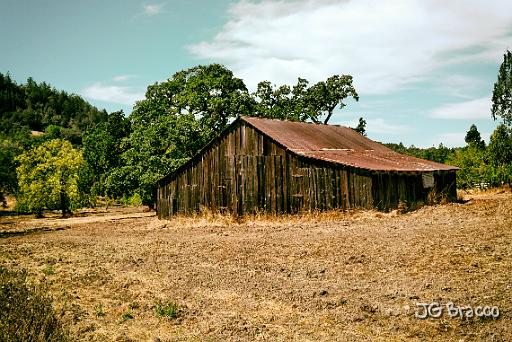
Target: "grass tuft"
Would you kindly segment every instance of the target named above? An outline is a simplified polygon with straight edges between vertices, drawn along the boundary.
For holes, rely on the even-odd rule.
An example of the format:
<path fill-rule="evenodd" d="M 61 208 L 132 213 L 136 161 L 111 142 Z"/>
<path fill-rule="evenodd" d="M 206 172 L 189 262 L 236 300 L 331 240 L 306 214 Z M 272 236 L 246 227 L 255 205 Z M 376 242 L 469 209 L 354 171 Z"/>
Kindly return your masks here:
<path fill-rule="evenodd" d="M 54 275 L 55 273 L 54 268 L 53 270 L 53 265 L 51 264 L 47 264 L 47 266 L 42 270 L 43 274 L 45 274 L 47 276 Z"/>
<path fill-rule="evenodd" d="M 134 318 L 134 317 L 131 312 L 124 312 L 121 317 L 121 321 L 118 323 L 121 324 L 129 320 L 135 319 Z"/>
<path fill-rule="evenodd" d="M 95 309 L 96 317 L 104 317 L 105 315 L 105 314 L 102 304 L 99 304 L 95 306 Z"/>
<path fill-rule="evenodd" d="M 172 319 L 176 319 L 179 315 L 180 311 L 179 307 L 176 303 L 172 302 L 168 302 L 162 303 L 160 300 L 159 302 L 155 304 L 155 311 L 158 317 L 167 317 Z"/>

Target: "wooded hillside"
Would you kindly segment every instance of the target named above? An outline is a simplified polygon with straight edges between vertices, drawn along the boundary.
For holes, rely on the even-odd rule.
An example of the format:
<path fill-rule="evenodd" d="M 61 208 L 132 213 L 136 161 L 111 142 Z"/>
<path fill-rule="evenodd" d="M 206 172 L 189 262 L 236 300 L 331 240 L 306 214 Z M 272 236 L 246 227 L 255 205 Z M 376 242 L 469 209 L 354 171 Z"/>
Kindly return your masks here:
<path fill-rule="evenodd" d="M 65 138 L 75 144 L 81 144 L 82 137 L 86 130 L 93 127 L 97 124 L 106 120 L 108 113 L 104 110 L 99 110 L 77 95 L 57 90 L 45 82 L 38 83 L 30 77 L 25 84 L 18 84 L 12 80 L 9 74 L 5 75 L 0 73 L 0 132 L 10 135 L 22 130 L 43 131 L 49 130 L 53 133 L 59 132 Z"/>

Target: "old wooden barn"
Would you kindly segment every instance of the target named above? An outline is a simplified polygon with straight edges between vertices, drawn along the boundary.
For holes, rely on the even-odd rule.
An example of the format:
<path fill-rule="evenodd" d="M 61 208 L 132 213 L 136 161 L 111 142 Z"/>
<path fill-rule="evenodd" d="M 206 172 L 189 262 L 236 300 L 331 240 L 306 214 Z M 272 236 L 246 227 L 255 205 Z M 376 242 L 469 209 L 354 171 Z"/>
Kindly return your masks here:
<path fill-rule="evenodd" d="M 433 194 L 451 199 L 456 198 L 456 167 L 399 154 L 361 135 L 348 127 L 245 117 L 239 117 L 216 139 L 212 141 L 187 163 L 171 174 L 159 181 L 157 185 L 157 213 L 160 218 L 167 218 L 178 213 L 190 213 L 204 208 L 214 211 L 228 211 L 238 215 L 257 212 L 278 213 L 293 213 L 302 211 L 356 208 L 376 208 L 383 210 L 395 209 L 401 202 L 410 203 L 427 200 Z"/>

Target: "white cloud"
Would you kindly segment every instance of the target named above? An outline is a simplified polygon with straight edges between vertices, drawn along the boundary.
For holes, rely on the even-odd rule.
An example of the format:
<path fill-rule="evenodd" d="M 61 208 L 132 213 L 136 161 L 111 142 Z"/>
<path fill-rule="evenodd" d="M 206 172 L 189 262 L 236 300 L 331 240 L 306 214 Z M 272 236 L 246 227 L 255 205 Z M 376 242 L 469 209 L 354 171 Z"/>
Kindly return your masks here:
<path fill-rule="evenodd" d="M 117 82 L 122 82 L 127 81 L 135 77 L 132 75 L 118 75 L 114 77 L 113 76 L 113 80 Z"/>
<path fill-rule="evenodd" d="M 406 125 L 398 124 L 394 124 L 386 122 L 383 118 L 377 118 L 373 119 L 369 118 L 371 119 L 366 119 L 367 122 L 366 131 L 371 134 L 390 135 L 400 135 L 406 133 L 410 128 Z"/>
<path fill-rule="evenodd" d="M 436 135 L 435 137 L 431 142 L 431 146 L 437 146 L 441 143 L 446 147 L 461 147 L 466 145 L 465 138 L 467 131 L 463 131 L 459 132 L 444 133 Z M 487 144 L 489 141 L 491 133 L 487 131 L 481 131 L 481 137 Z"/>
<path fill-rule="evenodd" d="M 136 91 L 130 87 L 123 87 L 119 86 L 105 85 L 101 82 L 97 82 L 81 91 L 81 94 L 86 97 L 92 99 L 106 102 L 133 106 L 135 102 L 144 98 L 144 94 Z"/>
<path fill-rule="evenodd" d="M 382 118 L 366 118 L 366 132 L 370 134 L 383 135 L 400 135 L 410 131 L 410 127 L 406 125 L 389 123 L 389 122 Z M 355 118 L 349 121 L 344 121 L 339 124 L 349 127 L 356 127 L 360 120 Z"/>
<path fill-rule="evenodd" d="M 436 89 L 442 94 L 462 98 L 471 98 L 476 88 L 481 85 L 485 82 L 479 78 L 462 75 L 456 75 L 450 75 L 441 79 L 437 85 Z"/>
<path fill-rule="evenodd" d="M 448 133 L 438 134 L 432 141 L 432 146 L 437 146 L 441 143 L 446 147 L 458 147 L 465 146 L 465 138 L 466 132 L 451 132 L 453 133 Z"/>
<path fill-rule="evenodd" d="M 278 1 L 263 0 L 259 2 L 241 1 L 230 8 L 230 19 L 212 41 L 204 41 L 189 47 L 189 51 L 197 57 L 224 63 L 246 82 L 249 88 L 254 89 L 258 81 L 267 79 L 277 84 L 294 83 L 299 75 L 314 82 L 332 75 L 345 73 L 353 75 L 356 88 L 362 94 L 380 94 L 387 93 L 419 80 L 429 79 L 431 72 L 446 64 L 473 61 L 499 61 L 504 50 L 512 44 L 510 29 L 512 25 L 512 11 L 504 10 L 510 6 L 509 0 L 469 1 L 411 0 L 391 0 L 383 1 L 361 0 L 356 1 L 312 0 Z"/>
<path fill-rule="evenodd" d="M 149 16 L 153 16 L 158 14 L 162 12 L 164 4 L 145 4 L 144 6 L 143 4 L 144 14 L 145 14 Z"/>
<path fill-rule="evenodd" d="M 430 117 L 434 118 L 445 119 L 461 119 L 459 120 L 470 119 L 474 120 L 477 119 L 490 119 L 490 114 L 491 102 L 490 97 L 483 97 L 477 99 L 456 103 L 448 104 L 433 110 L 430 114 Z"/>

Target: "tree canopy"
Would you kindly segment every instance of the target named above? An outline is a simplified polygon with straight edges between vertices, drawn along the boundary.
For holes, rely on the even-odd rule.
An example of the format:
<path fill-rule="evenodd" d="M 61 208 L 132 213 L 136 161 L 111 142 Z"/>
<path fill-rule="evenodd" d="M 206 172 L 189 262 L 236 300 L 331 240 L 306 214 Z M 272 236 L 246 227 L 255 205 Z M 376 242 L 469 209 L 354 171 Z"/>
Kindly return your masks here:
<path fill-rule="evenodd" d="M 134 191 L 139 193 L 144 203 L 150 205 L 154 202 L 155 184 L 158 179 L 171 172 L 195 154 L 210 140 L 219 134 L 228 124 L 236 116 L 250 113 L 253 103 L 245 85 L 241 79 L 235 77 L 231 71 L 218 64 L 199 66 L 178 72 L 166 81 L 149 86 L 145 98 L 137 103 L 129 118 L 132 130 L 125 143 L 125 150 L 122 155 L 123 166 L 116 169 L 107 179 L 107 193 L 113 196 L 118 196 L 126 191 Z"/>
<path fill-rule="evenodd" d="M 212 139 L 220 134 L 236 116 L 245 115 L 301 121 L 328 122 L 335 108 L 345 106 L 344 101 L 348 96 L 358 100 L 358 96 L 352 84 L 352 77 L 347 75 L 333 76 L 310 87 L 307 80 L 299 78 L 295 86 L 284 85 L 277 87 L 266 81 L 260 82 L 254 94 L 249 94 L 246 85 L 229 70 L 220 64 L 212 64 L 179 71 L 166 81 L 148 86 L 145 98 L 137 103 L 129 118 L 132 131 L 124 143 L 124 150 L 121 156 L 122 165 L 114 169 L 106 178 L 106 193 L 110 196 L 124 196 L 129 192 L 136 192 L 142 197 L 143 203 L 151 205 L 154 201 L 157 180 L 173 171 L 194 155 Z"/>
<path fill-rule="evenodd" d="M 99 195 L 105 195 L 105 184 L 106 178 L 114 168 L 120 167 L 122 163 L 121 158 L 123 139 L 127 137 L 130 133 L 130 123 L 121 110 L 108 115 L 107 121 L 100 123 L 93 129 L 88 131 L 83 139 L 83 154 L 85 162 L 85 170 L 83 170 L 83 175 L 88 176 L 93 192 Z"/>
<path fill-rule="evenodd" d="M 512 129 L 507 128 L 507 126 L 503 124 L 500 124 L 491 135 L 489 144 L 488 149 L 489 158 L 489 163 L 498 166 L 502 166 L 510 164 L 512 167 Z"/>
<path fill-rule="evenodd" d="M 17 162 L 16 157 L 22 153 L 30 150 L 50 140 L 57 139 L 64 139 L 79 147 L 82 143 L 82 137 L 86 131 L 105 121 L 107 117 L 106 111 L 98 109 L 76 95 L 57 90 L 45 82 L 38 83 L 29 77 L 25 84 L 18 84 L 12 80 L 9 74 L 0 74 L 0 204 L 5 203 L 4 194 L 15 194 L 18 189 L 18 180 L 16 172 Z"/>
<path fill-rule="evenodd" d="M 158 179 L 172 172 L 192 157 L 206 144 L 221 133 L 237 115 L 244 115 L 328 124 L 336 110 L 344 108 L 350 98 L 359 100 L 350 75 L 335 75 L 313 84 L 303 78 L 298 78 L 295 84 L 277 86 L 268 81 L 259 82 L 255 91 L 250 94 L 244 82 L 220 64 L 198 66 L 177 72 L 166 81 L 150 85 L 143 100 L 136 103 L 131 114 L 127 117 L 121 112 L 108 113 L 98 110 L 77 96 L 56 90 L 45 82 L 37 83 L 29 77 L 26 84 L 17 85 L 8 75 L 0 75 L 0 191 L 0 203 L 4 193 L 18 193 L 19 205 L 32 212 L 59 208 L 65 212 L 86 202 L 88 198 L 84 194 L 103 195 L 120 200 L 137 197 L 150 206 L 154 203 L 155 185 Z M 386 144 L 397 151 L 433 161 L 452 163 L 461 167 L 458 179 L 460 186 L 468 187 L 483 184 L 498 185 L 512 180 L 512 133 L 507 125 L 511 125 L 511 52 L 506 52 L 493 93 L 493 118 L 502 118 L 504 123 L 495 129 L 487 148 L 475 124 L 470 127 L 465 137 L 467 146 L 459 148 L 447 148 L 441 144 L 437 147 L 426 148 L 406 147 L 401 144 Z M 361 117 L 355 130 L 366 135 L 366 121 Z M 69 163 L 73 171 L 67 170 L 63 162 Z M 40 180 L 49 178 L 51 182 L 45 185 Z M 60 164 L 53 156 L 62 159 Z"/>
<path fill-rule="evenodd" d="M 263 81 L 259 83 L 257 89 L 252 95 L 256 104 L 254 112 L 249 115 L 270 118 L 285 119 L 295 121 L 305 121 L 309 120 L 316 123 L 322 122 L 327 125 L 336 107 L 343 108 L 346 106 L 345 99 L 351 97 L 357 101 L 359 97 L 352 83 L 352 76 L 348 75 L 333 75 L 325 81 L 320 81 L 310 87 L 307 80 L 302 78 L 298 78 L 297 83 L 292 87 L 288 85 L 275 86 L 268 81 Z"/>
<path fill-rule="evenodd" d="M 44 208 L 53 209 L 60 208 L 64 212 L 87 202 L 86 192 L 93 196 L 104 195 L 112 199 L 131 202 L 131 198 L 137 198 L 150 206 L 154 205 L 156 184 L 160 178 L 171 173 L 197 153 L 212 139 L 219 135 L 237 116 L 242 115 L 328 124 L 337 109 L 343 109 L 351 98 L 357 102 L 359 98 L 350 75 L 335 75 L 313 84 L 300 76 L 294 84 L 277 86 L 268 81 L 259 82 L 254 92 L 250 94 L 243 81 L 221 64 L 197 66 L 177 72 L 165 81 L 148 86 L 145 98 L 136 103 L 131 114 L 127 117 L 121 112 L 108 113 L 97 109 L 76 95 L 56 90 L 45 82 L 37 83 L 30 77 L 25 84 L 18 85 L 7 75 L 0 75 L 0 203 L 5 193 L 17 194 L 19 207 L 40 214 Z M 511 124 L 511 80 L 512 56 L 508 50 L 500 69 L 493 93 L 493 118 L 503 118 L 504 124 L 497 127 L 487 148 L 475 124 L 470 127 L 465 138 L 468 146 L 449 150 L 443 146 L 426 148 L 406 147 L 401 144 L 386 144 L 397 151 L 430 160 L 457 164 L 465 170 L 459 173 L 460 185 L 471 186 L 478 183 L 499 184 L 510 180 L 512 162 L 508 152 L 512 150 L 512 133 L 505 124 Z M 366 121 L 361 117 L 355 130 L 366 135 Z M 51 179 L 46 184 L 42 179 Z"/>
<path fill-rule="evenodd" d="M 78 207 L 83 199 L 78 189 L 79 177 L 79 171 L 83 164 L 83 158 L 81 152 L 73 148 L 70 142 L 65 140 L 55 139 L 46 142 L 31 150 L 24 152 L 16 158 L 18 163 L 17 174 L 19 184 L 18 205 L 20 210 L 34 213 L 38 216 L 42 216 L 44 209 L 61 209 L 63 215 L 68 214 L 72 208 Z"/>

